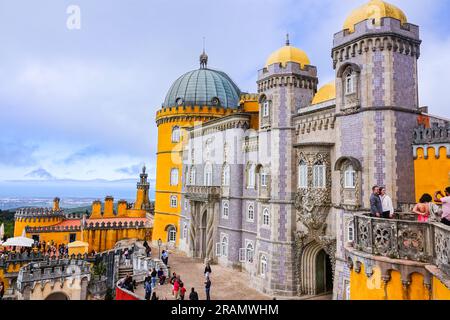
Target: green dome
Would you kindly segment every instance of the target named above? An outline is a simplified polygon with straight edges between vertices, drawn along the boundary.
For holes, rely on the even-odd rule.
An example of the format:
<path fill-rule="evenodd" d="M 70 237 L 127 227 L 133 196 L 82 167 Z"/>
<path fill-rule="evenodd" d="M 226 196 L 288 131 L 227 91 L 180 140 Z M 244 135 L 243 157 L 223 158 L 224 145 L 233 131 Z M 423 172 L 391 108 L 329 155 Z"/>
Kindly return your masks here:
<path fill-rule="evenodd" d="M 223 72 L 205 68 L 191 71 L 178 78 L 173 84 L 167 94 L 163 107 L 171 107 L 180 105 L 185 106 L 192 106 L 196 105 L 205 106 L 218 106 L 231 108 L 235 108 L 239 106 L 240 96 L 240 91 L 236 84 L 232 81 L 228 75 Z"/>

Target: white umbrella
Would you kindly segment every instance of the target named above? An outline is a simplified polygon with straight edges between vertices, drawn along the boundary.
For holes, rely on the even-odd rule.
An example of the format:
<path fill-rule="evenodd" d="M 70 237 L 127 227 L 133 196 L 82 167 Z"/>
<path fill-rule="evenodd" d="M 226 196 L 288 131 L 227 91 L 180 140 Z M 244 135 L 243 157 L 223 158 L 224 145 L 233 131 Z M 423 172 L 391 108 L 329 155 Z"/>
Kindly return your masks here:
<path fill-rule="evenodd" d="M 2 245 L 3 246 L 11 246 L 28 247 L 32 247 L 33 243 L 34 245 L 34 240 L 29 238 L 26 238 L 25 235 L 25 230 L 24 228 L 22 235 L 22 236 L 11 238 L 7 239 Z"/>
<path fill-rule="evenodd" d="M 0 244 L 4 236 L 4 225 L 3 222 L 0 226 Z"/>

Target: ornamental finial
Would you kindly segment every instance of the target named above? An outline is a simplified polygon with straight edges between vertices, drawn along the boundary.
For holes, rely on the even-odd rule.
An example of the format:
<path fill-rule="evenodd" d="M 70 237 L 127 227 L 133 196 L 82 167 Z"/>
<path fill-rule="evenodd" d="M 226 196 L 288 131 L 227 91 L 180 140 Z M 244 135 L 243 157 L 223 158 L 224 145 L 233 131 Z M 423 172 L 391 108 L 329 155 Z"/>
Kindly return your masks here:
<path fill-rule="evenodd" d="M 205 69 L 207 68 L 208 56 L 205 52 L 205 37 L 203 37 L 203 51 L 201 55 L 200 56 L 200 67 L 201 69 Z"/>
<path fill-rule="evenodd" d="M 289 33 L 287 33 L 286 36 L 286 46 L 289 46 L 290 44 L 289 37 Z"/>

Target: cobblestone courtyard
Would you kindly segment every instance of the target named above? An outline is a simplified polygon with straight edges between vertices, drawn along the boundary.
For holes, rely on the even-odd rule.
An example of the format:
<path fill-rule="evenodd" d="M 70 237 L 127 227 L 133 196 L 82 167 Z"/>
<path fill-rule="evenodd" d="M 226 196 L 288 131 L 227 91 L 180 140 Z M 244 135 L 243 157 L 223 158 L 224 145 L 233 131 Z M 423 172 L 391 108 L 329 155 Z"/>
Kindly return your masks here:
<path fill-rule="evenodd" d="M 217 265 L 211 265 L 212 271 L 210 278 L 212 282 L 210 295 L 212 300 L 270 300 L 272 297 L 258 292 L 249 286 L 249 277 L 244 273 Z M 169 256 L 169 260 L 170 272 L 180 275 L 186 289 L 186 294 L 185 299 L 188 300 L 189 294 L 193 286 L 198 293 L 200 300 L 205 300 L 206 296 L 204 288 L 204 265 L 202 261 L 189 258 L 182 252 L 171 250 Z M 155 292 L 160 299 L 174 300 L 171 291 L 172 287 L 167 280 L 165 285 L 157 285 Z M 145 292 L 141 283 L 137 289 L 136 293 L 143 297 Z M 158 248 L 152 247 L 152 256 L 155 257 L 158 255 Z"/>

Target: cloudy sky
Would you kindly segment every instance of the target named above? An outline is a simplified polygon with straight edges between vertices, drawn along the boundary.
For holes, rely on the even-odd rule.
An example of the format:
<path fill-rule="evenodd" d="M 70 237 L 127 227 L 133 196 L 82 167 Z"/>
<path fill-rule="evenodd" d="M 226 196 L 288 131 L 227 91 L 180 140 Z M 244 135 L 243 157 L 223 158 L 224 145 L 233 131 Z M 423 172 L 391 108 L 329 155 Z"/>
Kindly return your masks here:
<path fill-rule="evenodd" d="M 57 0 L 0 0 L 0 180 L 35 179 L 114 179 L 135 178 L 139 168 L 145 161 L 152 177 L 155 171 L 156 131 L 154 116 L 172 82 L 183 73 L 198 67 L 198 57 L 202 48 L 202 38 L 206 36 L 206 45 L 210 66 L 227 72 L 244 91 L 254 92 L 257 70 L 261 68 L 269 54 L 283 44 L 286 31 L 290 33 L 291 43 L 307 52 L 312 63 L 317 66 L 322 85 L 334 78 L 330 54 L 333 34 L 341 29 L 345 18 L 351 10 L 365 2 L 361 0 L 177 0 L 166 1 L 146 0 Z M 446 15 L 450 10 L 450 3 L 446 0 L 391 0 L 404 10 L 410 22 L 420 25 L 423 42 L 420 62 L 420 104 L 430 106 L 431 113 L 450 117 L 450 110 L 444 93 L 450 80 L 450 23 Z M 71 5 L 79 5 L 81 16 L 81 29 L 67 29 L 67 8 Z"/>

